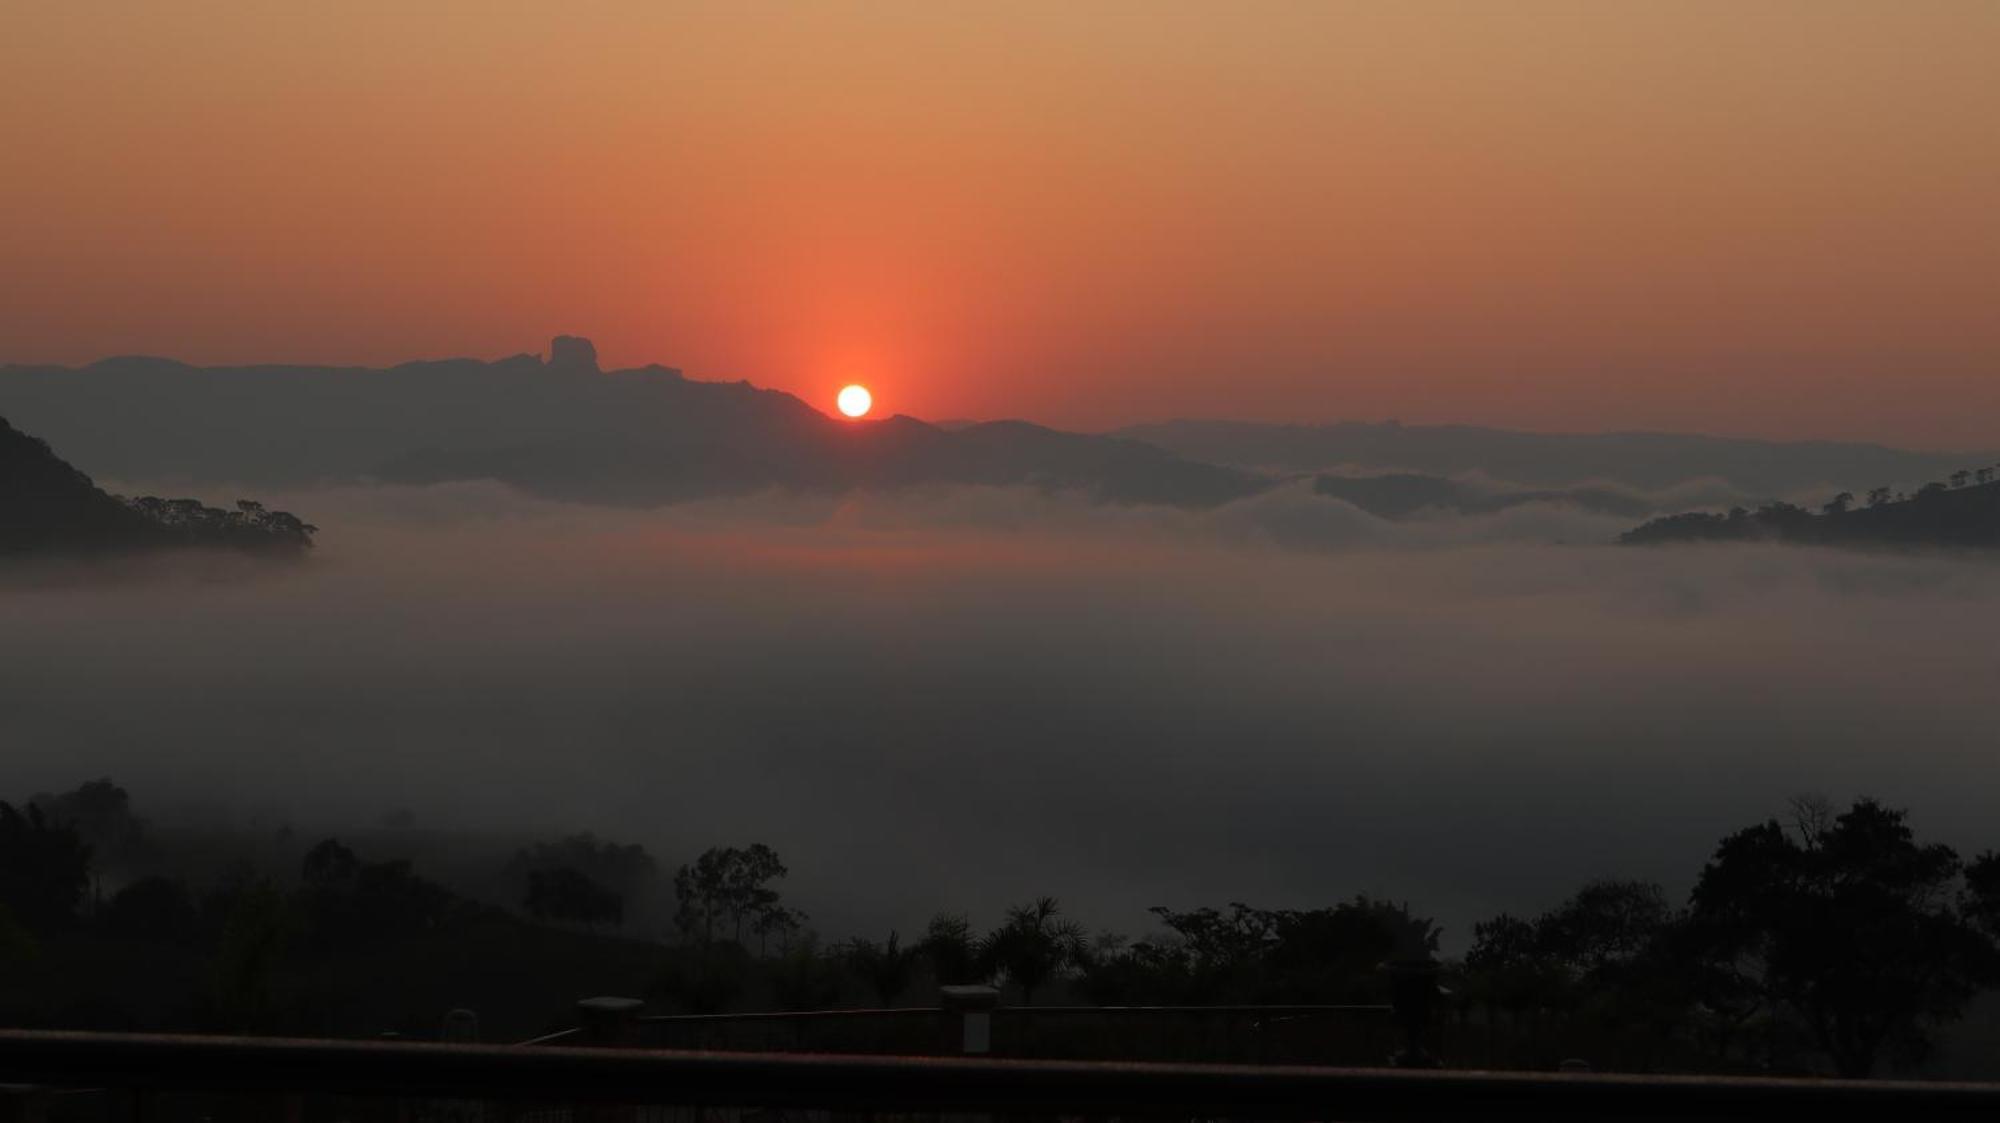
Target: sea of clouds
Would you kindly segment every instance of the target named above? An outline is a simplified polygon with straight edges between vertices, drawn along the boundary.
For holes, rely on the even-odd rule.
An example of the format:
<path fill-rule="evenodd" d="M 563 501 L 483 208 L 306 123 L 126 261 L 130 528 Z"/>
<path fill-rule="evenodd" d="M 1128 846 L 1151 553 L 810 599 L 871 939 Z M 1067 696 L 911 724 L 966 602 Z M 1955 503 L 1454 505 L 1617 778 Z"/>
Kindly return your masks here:
<path fill-rule="evenodd" d="M 0 797 L 112 775 L 152 814 L 228 805 L 326 830 L 407 807 L 425 824 L 472 831 L 592 831 L 644 843 L 671 866 L 710 844 L 771 843 L 793 867 L 788 890 L 829 936 L 915 926 L 944 907 L 990 921 L 1007 902 L 1053 892 L 1091 925 L 1143 932 L 1147 905 L 1326 903 L 1361 891 L 1438 915 L 1459 948 L 1475 918 L 1543 908 L 1594 875 L 1652 876 L 1683 892 L 1718 838 L 1808 792 L 1911 806 L 1919 831 L 1971 850 L 2000 845 L 1989 794 L 2000 775 L 2000 710 L 1992 701 L 2000 593 L 1994 561 L 1743 546 L 1645 550 L 1610 545 L 1623 523 L 1552 506 L 1390 523 L 1297 486 L 1207 512 L 1105 507 L 1019 488 L 739 500 L 627 512 L 534 501 L 493 485 L 332 489 L 271 497 L 323 527 L 321 549 L 297 568 L 189 558 L 78 573 L 19 568 L 0 579 Z"/>

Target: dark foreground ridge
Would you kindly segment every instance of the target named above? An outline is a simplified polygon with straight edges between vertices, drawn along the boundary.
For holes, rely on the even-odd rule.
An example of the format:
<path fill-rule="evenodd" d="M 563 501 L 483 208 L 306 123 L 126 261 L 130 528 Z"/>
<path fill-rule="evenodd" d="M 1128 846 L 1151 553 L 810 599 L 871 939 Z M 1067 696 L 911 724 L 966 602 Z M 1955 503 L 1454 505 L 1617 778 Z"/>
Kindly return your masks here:
<path fill-rule="evenodd" d="M 618 1008 L 656 1011 L 626 1042 L 667 1048 L 918 1053 L 957 1050 L 941 1009 L 988 1010 L 992 1056 L 1371 1065 L 1390 1055 L 1462 1068 L 1552 1068 L 1579 1057 L 1598 1071 L 1993 1076 L 1991 1003 L 2000 985 L 2000 853 L 1969 855 L 1915 835 L 1903 811 L 1860 799 L 1844 810 L 1813 799 L 1721 838 L 1681 905 L 1651 881 L 1595 879 L 1542 913 L 1498 914 L 1473 926 L 1463 956 L 1440 958 L 1442 929 L 1407 904 L 1359 896 L 1309 908 L 1155 907 L 1155 929 L 1135 939 L 1087 931 L 1049 896 L 1010 906 L 983 932 L 963 913 L 940 911 L 921 930 L 823 943 L 781 889 L 789 870 L 769 846 L 711 847 L 669 872 L 641 847 L 582 834 L 531 841 L 516 851 L 403 826 L 365 836 L 372 855 L 286 828 L 154 824 L 135 814 L 125 789 L 105 778 L 0 809 L 0 1026 L 303 1035 L 432 1037 L 446 1011 L 474 1011 L 486 1040 L 573 1041 L 581 995 L 629 995 Z"/>
<path fill-rule="evenodd" d="M 1652 520 L 1622 535 L 1620 541 L 1629 545 L 1656 545 L 1677 543 L 1771 541 L 1797 544 L 1853 547 L 2000 548 L 2000 482 L 1994 482 L 1995 468 L 1956 471 L 1947 482 L 1928 483 L 1912 496 L 1892 495 L 1887 487 L 1870 490 L 1865 505 L 1857 507 L 1852 493 L 1841 493 L 1815 512 L 1793 504 L 1775 501 L 1753 510 L 1737 507 L 1725 514 L 1692 512 Z"/>
<path fill-rule="evenodd" d="M 242 499 L 232 511 L 206 506 L 195 499 L 125 498 L 109 494 L 94 484 L 90 477 L 56 456 L 47 443 L 21 432 L 0 417 L 0 557 L 48 554 L 115 554 L 183 547 L 221 548 L 268 555 L 295 556 L 310 548 L 315 528 L 287 512 L 268 510 L 258 503 Z"/>

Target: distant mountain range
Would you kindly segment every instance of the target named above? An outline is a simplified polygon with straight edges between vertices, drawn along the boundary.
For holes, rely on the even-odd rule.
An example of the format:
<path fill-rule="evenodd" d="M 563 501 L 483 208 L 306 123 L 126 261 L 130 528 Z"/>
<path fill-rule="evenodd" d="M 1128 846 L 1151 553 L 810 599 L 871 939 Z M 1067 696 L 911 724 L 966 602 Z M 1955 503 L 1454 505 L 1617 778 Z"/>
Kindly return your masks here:
<path fill-rule="evenodd" d="M 296 554 L 308 548 L 315 529 L 286 512 L 270 511 L 253 502 L 241 501 L 233 511 L 210 507 L 190 499 L 168 500 L 150 497 L 129 501 L 106 493 L 86 475 L 55 455 L 47 443 L 17 430 L 0 417 L 0 557 L 48 554 L 106 554 L 191 546 L 236 549 L 263 553 Z"/>
<path fill-rule="evenodd" d="M 808 491 L 974 484 L 1071 491 L 1105 502 L 1209 507 L 1310 474 L 1318 491 L 1391 519 L 1431 509 L 1478 513 L 1531 502 L 1556 502 L 1635 519 L 1656 509 L 1635 493 L 1718 479 L 1702 495 L 1785 496 L 1826 487 L 1910 483 L 1940 476 L 1968 458 L 1832 442 L 1789 443 L 1650 433 L 1551 435 L 1457 426 L 1343 423 L 1313 426 L 1184 420 L 1097 434 L 1063 432 L 1020 421 L 929 423 L 903 416 L 859 423 L 829 417 L 791 395 L 742 383 L 701 382 L 659 365 L 603 372 L 588 341 L 559 336 L 549 355 L 413 362 L 386 369 L 301 366 L 196 367 L 163 358 L 113 358 L 79 368 L 0 366 L 0 410 L 104 475 L 133 480 L 272 486 L 366 480 L 415 483 L 491 478 L 549 498 L 648 506 L 774 488 Z"/>
<path fill-rule="evenodd" d="M 645 505 L 779 488 L 811 491 L 944 484 L 1023 485 L 1085 493 L 1101 501 L 1207 506 L 1256 493 L 1272 483 L 1256 473 L 1195 462 L 1151 445 L 1106 436 L 1065 433 L 1014 420 L 945 428 L 902 416 L 858 423 L 830 418 L 788 394 L 739 383 L 695 382 L 664 366 L 601 372 L 586 342 L 559 340 L 550 362 L 529 354 L 494 362 L 455 360 L 404 364 L 387 370 L 277 366 L 198 368 L 163 359 L 115 358 L 82 368 L 0 367 L 0 407 L 106 473 L 126 478 L 290 484 L 361 479 L 419 483 L 487 477 L 554 498 Z"/>
<path fill-rule="evenodd" d="M 1457 425 L 1435 426 L 1348 422 L 1319 425 L 1291 425 L 1225 421 L 1184 420 L 1116 429 L 1115 435 L 1154 444 L 1190 458 L 1250 470 L 1290 472 L 1366 471 L 1452 476 L 1475 472 L 1520 485 L 1550 489 L 1610 480 L 1642 490 L 1659 490 L 1697 479 L 1719 479 L 1751 495 L 1780 496 L 1835 486 L 1911 485 L 1944 475 L 1967 462 L 1990 462 L 1992 454 L 1927 453 L 1867 444 L 1819 441 L 1783 442 L 1664 433 L 1545 434 Z"/>
<path fill-rule="evenodd" d="M 808 416 L 789 416 L 794 400 L 782 395 L 786 403 L 762 417 L 733 417 L 734 425 L 690 427 L 668 436 L 654 434 L 607 439 L 587 434 L 530 443 L 414 453 L 385 462 L 372 474 L 391 482 L 423 483 L 490 478 L 551 498 L 646 505 L 780 488 L 803 492 L 951 485 L 1031 486 L 1050 491 L 1079 491 L 1100 502 L 1206 507 L 1257 493 L 1271 484 L 1259 475 L 1186 460 L 1164 450 L 1130 441 L 1060 432 L 1019 421 L 988 422 L 949 431 L 902 415 L 879 421 L 837 421 L 808 410 Z"/>

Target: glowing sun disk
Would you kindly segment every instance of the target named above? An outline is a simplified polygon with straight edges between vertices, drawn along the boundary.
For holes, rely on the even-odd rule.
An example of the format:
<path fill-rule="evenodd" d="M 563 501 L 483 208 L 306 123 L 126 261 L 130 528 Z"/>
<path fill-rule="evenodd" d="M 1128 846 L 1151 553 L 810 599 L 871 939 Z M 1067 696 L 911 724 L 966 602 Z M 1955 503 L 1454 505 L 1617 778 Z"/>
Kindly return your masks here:
<path fill-rule="evenodd" d="M 859 418 L 865 416 L 872 407 L 872 396 L 868 389 L 858 384 L 853 384 L 840 389 L 837 398 L 837 407 L 842 414 L 850 418 Z"/>

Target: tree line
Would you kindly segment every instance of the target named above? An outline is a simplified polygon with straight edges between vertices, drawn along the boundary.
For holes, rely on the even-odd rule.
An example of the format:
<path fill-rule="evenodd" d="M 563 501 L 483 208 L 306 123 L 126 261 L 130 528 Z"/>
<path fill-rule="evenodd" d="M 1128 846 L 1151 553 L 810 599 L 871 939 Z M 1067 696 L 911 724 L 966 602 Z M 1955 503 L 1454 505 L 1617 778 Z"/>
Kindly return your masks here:
<path fill-rule="evenodd" d="M 286 511 L 268 509 L 261 501 L 238 500 L 232 508 L 210 507 L 195 499 L 167 499 L 145 496 L 119 500 L 173 543 L 267 553 L 298 553 L 310 549 L 319 528 Z"/>
<path fill-rule="evenodd" d="M 1654 545 L 1685 542 L 1766 540 L 1802 544 L 1843 545 L 1911 545 L 1985 547 L 2000 546 L 2000 487 L 1994 486 L 1999 466 L 1957 470 L 1945 481 L 1930 481 L 1911 494 L 1884 486 L 1868 489 L 1863 500 L 1844 490 L 1815 510 L 1783 501 L 1772 501 L 1753 509 L 1737 506 L 1724 513 L 1690 512 L 1656 518 L 1620 535 L 1621 544 Z"/>
<path fill-rule="evenodd" d="M 644 988 L 660 1009 L 702 1012 L 930 1004 L 939 985 L 994 983 L 1017 1005 L 1248 1005 L 1372 1003 L 1385 999 L 1384 962 L 1438 960 L 1441 928 L 1406 904 L 1358 896 L 1319 908 L 1265 909 L 1242 903 L 1152 911 L 1156 930 L 1138 939 L 1085 929 L 1051 896 L 1013 904 L 983 930 L 962 913 L 939 912 L 920 931 L 824 943 L 780 889 L 789 871 L 771 846 L 712 847 L 666 876 L 644 848 L 581 834 L 519 848 L 505 865 L 518 897 L 506 907 L 470 899 L 418 874 L 407 860 L 366 860 L 336 838 L 306 847 L 293 879 L 226 875 L 202 890 L 170 875 L 137 876 L 107 894 L 98 878 L 155 845 L 123 789 L 106 779 L 0 808 L 0 967 L 31 965 L 38 946 L 94 935 L 205 948 L 215 1024 L 250 1029 L 279 1025 L 272 981 L 282 965 L 381 955 L 401 943 L 480 922 L 556 926 L 596 940 L 620 939 L 630 895 L 670 882 L 674 904 L 669 931 L 644 931 L 655 967 Z M 1855 1077 L 1922 1061 L 1976 993 L 2000 984 L 2000 855 L 1963 857 L 1946 845 L 1918 840 L 1904 812 L 1864 798 L 1841 810 L 1812 799 L 1722 838 L 1681 902 L 1650 881 L 1596 880 L 1540 914 L 1503 913 L 1475 924 L 1465 954 L 1437 963 L 1449 1013 L 1464 1031 L 1523 1041 L 1557 1028 L 1571 1041 L 1631 1043 L 1620 1062 L 1633 1067 L 1725 1071 L 1828 1071 Z"/>

